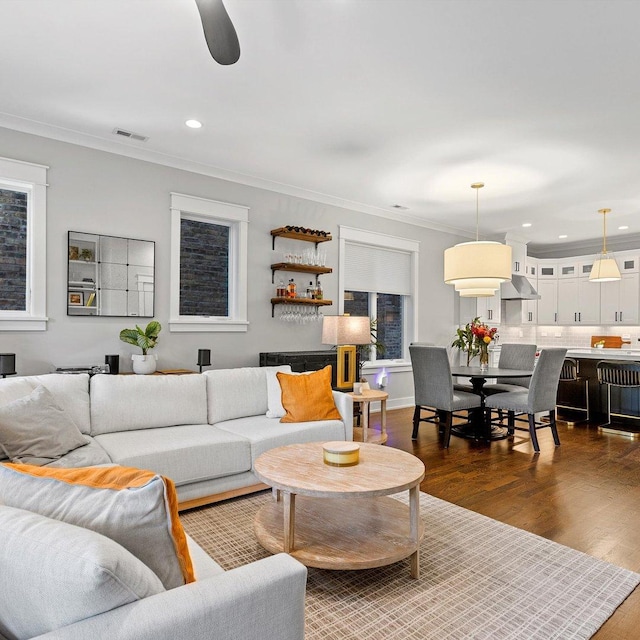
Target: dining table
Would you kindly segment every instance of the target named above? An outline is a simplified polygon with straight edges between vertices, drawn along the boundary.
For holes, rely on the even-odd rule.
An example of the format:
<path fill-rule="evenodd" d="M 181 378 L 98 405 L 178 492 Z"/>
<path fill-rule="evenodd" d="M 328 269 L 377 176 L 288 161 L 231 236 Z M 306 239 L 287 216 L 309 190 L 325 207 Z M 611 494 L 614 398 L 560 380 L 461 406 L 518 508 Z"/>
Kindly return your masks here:
<path fill-rule="evenodd" d="M 451 365 L 451 373 L 453 377 L 469 378 L 471 382 L 472 392 L 480 396 L 482 404 L 480 408 L 469 410 L 469 421 L 463 424 L 452 426 L 451 431 L 452 435 L 469 439 L 491 441 L 505 439 L 508 434 L 507 429 L 491 424 L 490 416 L 487 415 L 484 401 L 486 396 L 484 389 L 487 380 L 499 378 L 508 384 L 508 378 L 523 378 L 532 376 L 534 370 L 522 370 L 499 367 L 490 367 Z"/>

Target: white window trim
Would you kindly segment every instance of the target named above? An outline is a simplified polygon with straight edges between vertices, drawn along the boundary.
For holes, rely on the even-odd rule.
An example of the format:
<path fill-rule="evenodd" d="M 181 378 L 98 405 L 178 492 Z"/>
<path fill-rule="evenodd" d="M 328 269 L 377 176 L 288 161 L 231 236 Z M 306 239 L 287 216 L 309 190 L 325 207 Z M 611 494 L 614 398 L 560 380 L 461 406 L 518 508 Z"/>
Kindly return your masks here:
<path fill-rule="evenodd" d="M 408 309 L 409 304 L 406 299 L 403 311 L 403 330 L 404 340 L 402 360 L 387 361 L 402 365 L 410 364 L 408 349 L 409 343 L 417 341 L 418 313 L 418 275 L 420 242 L 400 237 L 339 225 L 339 267 L 338 274 L 338 314 L 344 314 L 344 267 L 345 247 L 348 242 L 352 242 L 369 245 L 386 249 L 394 249 L 411 253 L 411 309 Z M 383 363 L 383 360 L 373 360 L 372 367 Z M 363 368 L 368 366 L 364 363 Z"/>
<path fill-rule="evenodd" d="M 171 264 L 170 287 L 170 310 L 169 329 L 173 332 L 246 332 L 248 328 L 247 308 L 248 272 L 248 227 L 249 207 L 227 203 L 171 192 Z M 229 278 L 229 315 L 225 317 L 183 316 L 179 313 L 180 279 L 180 223 L 182 218 L 201 220 L 230 227 Z"/>
<path fill-rule="evenodd" d="M 28 192 L 27 238 L 26 309 L 22 311 L 0 311 L 0 331 L 43 331 L 47 330 L 46 301 L 46 210 L 47 166 L 0 157 L 0 188 L 21 190 Z"/>

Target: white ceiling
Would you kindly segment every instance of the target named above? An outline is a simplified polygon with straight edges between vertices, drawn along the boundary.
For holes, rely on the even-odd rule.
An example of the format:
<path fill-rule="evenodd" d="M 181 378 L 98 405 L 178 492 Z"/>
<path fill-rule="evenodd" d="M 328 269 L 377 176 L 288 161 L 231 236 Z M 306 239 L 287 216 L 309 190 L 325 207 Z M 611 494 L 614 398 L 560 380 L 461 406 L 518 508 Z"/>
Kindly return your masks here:
<path fill-rule="evenodd" d="M 224 0 L 241 42 L 240 62 L 223 68 L 209 56 L 194 0 L 0 0 L 0 125 L 191 168 L 223 177 L 342 204 L 357 209 L 475 233 L 475 194 L 469 184 L 484 180 L 480 196 L 480 234 L 499 238 L 507 233 L 523 236 L 533 246 L 577 243 L 602 238 L 601 207 L 611 207 L 606 229 L 613 245 L 618 236 L 640 236 L 640 1 L 629 0 Z M 150 137 L 145 143 L 118 139 L 111 133 L 115 126 Z M 198 131 L 184 127 L 185 119 L 198 118 L 205 125 Z M 393 211 L 392 204 L 407 206 L 408 212 Z"/>

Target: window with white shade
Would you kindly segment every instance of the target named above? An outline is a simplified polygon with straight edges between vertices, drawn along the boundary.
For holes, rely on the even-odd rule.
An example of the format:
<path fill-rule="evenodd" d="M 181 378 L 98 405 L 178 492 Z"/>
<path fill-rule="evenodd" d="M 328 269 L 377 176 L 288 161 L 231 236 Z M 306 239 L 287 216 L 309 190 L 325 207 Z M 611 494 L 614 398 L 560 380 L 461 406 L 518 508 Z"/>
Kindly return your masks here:
<path fill-rule="evenodd" d="M 408 358 L 408 345 L 414 338 L 417 321 L 417 281 L 419 246 L 418 242 L 398 237 L 340 226 L 340 275 L 339 279 L 341 312 L 359 316 L 367 315 L 376 322 L 376 337 L 385 347 L 384 355 L 377 353 L 375 347 L 371 349 L 370 360 L 400 360 Z"/>

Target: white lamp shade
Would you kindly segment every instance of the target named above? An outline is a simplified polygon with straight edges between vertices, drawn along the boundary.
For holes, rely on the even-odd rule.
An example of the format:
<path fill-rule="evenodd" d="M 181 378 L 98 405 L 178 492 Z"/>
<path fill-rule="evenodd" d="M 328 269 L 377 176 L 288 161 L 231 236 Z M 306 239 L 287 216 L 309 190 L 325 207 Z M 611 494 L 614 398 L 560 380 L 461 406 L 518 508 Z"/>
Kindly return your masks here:
<path fill-rule="evenodd" d="M 602 253 L 595 261 L 589 276 L 589 280 L 593 282 L 605 282 L 621 280 L 621 275 L 616 261 L 612 254 Z"/>
<path fill-rule="evenodd" d="M 498 282 L 495 288 L 464 288 L 456 289 L 461 297 L 491 297 L 495 295 L 500 285 Z"/>
<path fill-rule="evenodd" d="M 511 279 L 512 265 L 512 254 L 511 247 L 497 242 L 485 241 L 477 241 L 458 244 L 444 251 L 444 281 L 449 284 L 454 284 L 471 279 L 496 279 L 503 282 Z"/>
<path fill-rule="evenodd" d="M 370 344 L 372 340 L 371 336 L 370 323 L 369 317 L 352 316 L 345 315 L 341 316 L 324 316 L 322 330 L 322 344 L 335 345 L 355 345 Z"/>
<path fill-rule="evenodd" d="M 462 297 L 486 297 L 494 295 L 501 283 L 511 279 L 512 265 L 512 251 L 510 246 L 490 241 L 478 241 L 458 244 L 444 251 L 444 281 L 449 284 L 453 284 Z"/>

